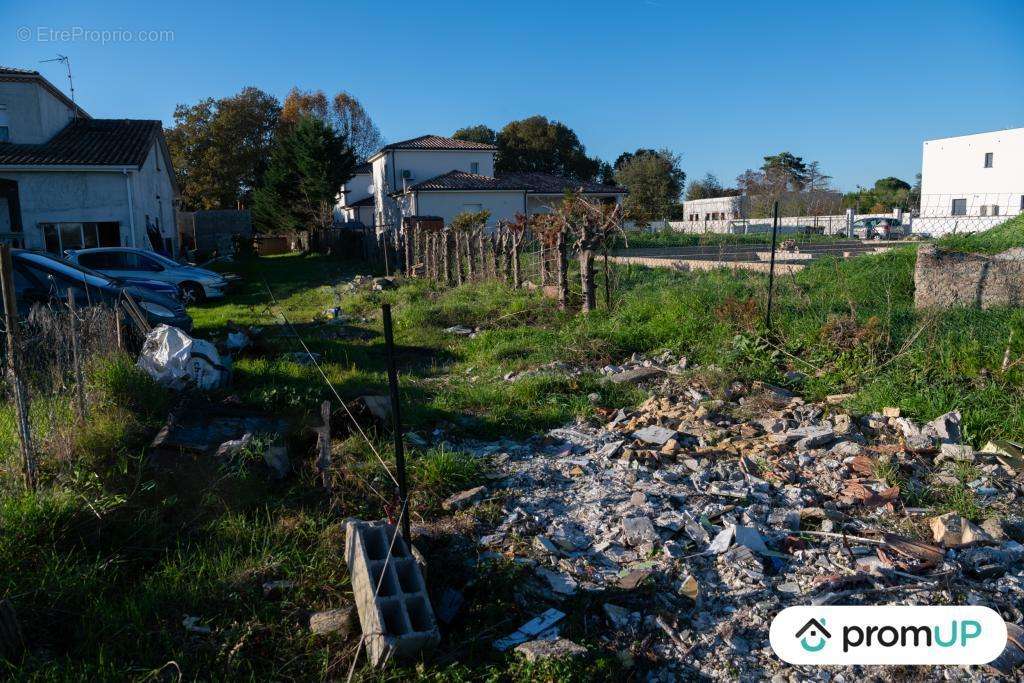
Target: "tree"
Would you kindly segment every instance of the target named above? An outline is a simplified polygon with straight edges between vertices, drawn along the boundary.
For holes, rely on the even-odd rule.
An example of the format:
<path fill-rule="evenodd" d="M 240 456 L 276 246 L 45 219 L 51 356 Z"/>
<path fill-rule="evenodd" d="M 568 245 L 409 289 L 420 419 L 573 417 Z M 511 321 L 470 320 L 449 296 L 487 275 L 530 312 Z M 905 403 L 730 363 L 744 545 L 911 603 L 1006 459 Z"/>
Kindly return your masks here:
<path fill-rule="evenodd" d="M 787 151 L 774 155 L 764 157 L 764 163 L 761 168 L 768 184 L 781 190 L 802 191 L 808 182 L 808 168 L 802 159 Z"/>
<path fill-rule="evenodd" d="M 843 198 L 843 207 L 852 208 L 859 213 L 882 213 L 890 211 L 894 208 L 900 208 L 908 210 L 916 206 L 919 201 L 919 189 L 916 193 L 910 184 L 898 178 L 889 176 L 876 181 L 872 188 L 859 187 L 856 191 L 846 194 Z"/>
<path fill-rule="evenodd" d="M 461 140 L 486 144 L 496 145 L 497 136 L 494 130 L 484 124 L 478 124 L 458 129 L 451 137 Z"/>
<path fill-rule="evenodd" d="M 558 121 L 550 121 L 544 116 L 538 115 L 508 123 L 497 135 L 496 142 L 498 149 L 495 166 L 497 174 L 524 172 L 542 172 L 582 181 L 593 181 L 600 171 L 600 160 L 588 157 L 584 147 L 573 130 Z"/>
<path fill-rule="evenodd" d="M 629 156 L 623 155 L 618 159 L 622 162 L 615 174 L 617 183 L 629 190 L 623 206 L 626 217 L 638 222 L 644 222 L 669 216 L 672 207 L 677 203 L 685 181 L 685 174 L 680 167 L 680 157 L 666 149 L 656 151 L 641 149 Z"/>
<path fill-rule="evenodd" d="M 691 182 L 687 189 L 686 196 L 687 201 L 720 197 L 735 196 L 741 194 L 741 190 L 734 188 L 724 188 L 717 177 L 708 172 L 702 179 Z"/>
<path fill-rule="evenodd" d="M 181 192 L 182 206 L 187 209 L 227 209 L 250 203 L 252 192 L 260 184 L 278 122 L 281 107 L 276 98 L 254 87 L 247 87 L 234 96 L 218 99 L 208 98 L 190 106 L 179 103 L 174 112 L 174 126 L 167 131 L 166 139 Z"/>
<path fill-rule="evenodd" d="M 287 95 L 283 104 L 280 116 L 282 127 L 286 129 L 295 125 L 303 116 L 312 116 L 318 118 L 331 126 L 335 131 L 344 136 L 359 161 L 364 161 L 384 144 L 382 135 L 357 98 L 345 91 L 339 91 L 330 101 L 323 90 L 303 91 L 295 87 Z"/>
<path fill-rule="evenodd" d="M 341 185 L 353 176 L 356 159 L 345 138 L 319 117 L 312 115 L 304 115 L 278 137 L 264 178 L 264 184 L 256 191 L 254 201 L 254 216 L 257 226 L 264 231 L 297 230 L 329 226 L 333 218 L 333 207 Z"/>
<path fill-rule="evenodd" d="M 621 168 L 635 157 L 646 154 L 658 154 L 657 150 L 646 148 L 641 148 L 633 152 L 624 152 L 618 156 L 614 164 L 614 170 L 619 170 Z"/>
<path fill-rule="evenodd" d="M 384 145 L 384 139 L 376 125 L 356 97 L 345 91 L 339 91 L 332 100 L 332 122 L 337 132 L 344 136 L 358 161 L 363 162 Z"/>

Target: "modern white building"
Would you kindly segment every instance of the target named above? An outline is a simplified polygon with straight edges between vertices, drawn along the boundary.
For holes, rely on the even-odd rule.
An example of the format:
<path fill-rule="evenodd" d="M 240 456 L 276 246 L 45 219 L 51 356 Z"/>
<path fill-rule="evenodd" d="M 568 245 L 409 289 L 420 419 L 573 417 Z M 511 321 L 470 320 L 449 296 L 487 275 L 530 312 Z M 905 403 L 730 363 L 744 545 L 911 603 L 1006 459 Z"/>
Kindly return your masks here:
<path fill-rule="evenodd" d="M 690 223 L 699 223 L 715 221 L 737 220 L 747 218 L 747 197 L 742 195 L 736 195 L 683 201 L 683 207 L 684 221 Z"/>
<path fill-rule="evenodd" d="M 591 182 L 582 182 L 541 173 L 495 175 L 495 156 L 498 149 L 493 145 L 433 135 L 419 137 L 387 145 L 370 157 L 368 178 L 366 165 L 359 167 L 353 179 L 343 187 L 336 213 L 340 220 L 357 220 L 379 231 L 401 229 L 402 220 L 412 216 L 441 218 L 447 224 L 461 212 L 490 211 L 489 226 L 503 219 L 512 220 L 518 212 L 527 215 L 546 212 L 560 201 L 567 190 L 581 190 L 589 196 L 606 201 L 619 203 L 627 190 Z M 372 221 L 366 219 L 372 203 Z"/>
<path fill-rule="evenodd" d="M 923 142 L 920 220 L 915 218 L 915 229 L 928 230 L 931 224 L 938 226 L 939 221 L 930 219 L 953 219 L 944 221 L 953 227 L 936 231 L 984 229 L 1024 211 L 1024 127 L 931 140 Z"/>
<path fill-rule="evenodd" d="M 152 120 L 94 119 L 35 71 L 0 67 L 0 240 L 28 248 L 60 253 L 68 249 L 102 246 L 130 246 L 172 253 L 178 248 L 174 212 L 178 192 L 160 121 Z"/>

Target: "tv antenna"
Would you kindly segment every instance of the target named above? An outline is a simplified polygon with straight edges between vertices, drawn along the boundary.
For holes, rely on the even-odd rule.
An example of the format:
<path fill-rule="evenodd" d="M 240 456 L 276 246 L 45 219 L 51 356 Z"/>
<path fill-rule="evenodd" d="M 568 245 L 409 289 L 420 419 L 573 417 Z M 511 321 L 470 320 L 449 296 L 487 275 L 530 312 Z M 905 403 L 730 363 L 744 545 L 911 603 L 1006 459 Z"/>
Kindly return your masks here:
<path fill-rule="evenodd" d="M 66 69 L 67 79 L 69 83 L 70 94 L 72 103 L 74 105 L 73 110 L 74 119 L 77 119 L 78 109 L 77 105 L 75 102 L 75 94 L 69 57 L 58 53 L 57 57 L 51 59 L 41 60 L 40 63 L 55 62 L 59 62 L 65 65 Z"/>

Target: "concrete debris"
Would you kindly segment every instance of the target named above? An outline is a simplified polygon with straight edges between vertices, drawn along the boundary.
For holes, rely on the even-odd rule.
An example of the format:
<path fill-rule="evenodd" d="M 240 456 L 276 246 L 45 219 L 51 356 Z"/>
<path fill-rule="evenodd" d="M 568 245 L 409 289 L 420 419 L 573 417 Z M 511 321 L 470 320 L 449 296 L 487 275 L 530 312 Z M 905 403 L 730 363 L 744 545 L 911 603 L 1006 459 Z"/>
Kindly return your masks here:
<path fill-rule="evenodd" d="M 425 649 L 437 646 L 440 638 L 429 596 L 418 564 L 404 540 L 393 526 L 384 522 L 368 522 L 349 520 L 346 524 L 345 556 L 369 660 L 376 667 L 391 657 L 410 658 Z"/>
<path fill-rule="evenodd" d="M 493 642 L 493 648 L 503 652 L 517 645 L 533 640 L 555 640 L 558 635 L 557 625 L 566 615 L 561 611 L 551 608 L 546 611 L 539 616 L 520 626 L 517 630 L 505 637 Z"/>
<path fill-rule="evenodd" d="M 199 624 L 200 618 L 201 617 L 186 615 L 181 623 L 187 632 L 203 635 L 208 635 L 212 632 L 211 627 Z"/>
<path fill-rule="evenodd" d="M 532 568 L 516 601 L 542 615 L 493 645 L 503 651 L 531 641 L 556 641 L 563 610 L 586 610 L 573 616 L 586 625 L 588 637 L 634 660 L 636 643 L 644 642 L 644 657 L 659 675 L 644 680 L 690 680 L 704 675 L 720 680 L 804 679 L 775 656 L 768 643 L 768 625 L 781 608 L 799 604 L 949 604 L 951 594 L 1004 611 L 1024 602 L 1024 536 L 1024 520 L 996 505 L 981 527 L 945 509 L 913 508 L 906 491 L 942 490 L 942 486 L 968 487 L 979 507 L 1002 501 L 1014 511 L 1024 495 L 1024 479 L 999 459 L 1016 453 L 996 445 L 976 452 L 963 445 L 960 415 L 955 410 L 922 425 L 893 410 L 862 416 L 851 415 L 835 401 L 809 402 L 784 389 L 763 383 L 729 386 L 722 400 L 708 394 L 708 388 L 663 371 L 652 396 L 634 409 L 597 411 L 599 415 L 523 441 L 445 443 L 449 447 L 488 457 L 498 473 L 487 486 L 505 508 L 498 522 L 483 529 L 479 543 L 490 553 Z M 860 680 L 864 672 L 838 666 L 813 680 Z M 930 531 L 930 537 L 895 536 L 893 529 Z M 638 367 L 609 366 L 601 371 L 610 377 Z M 593 599 L 601 606 L 594 622 Z"/>
<path fill-rule="evenodd" d="M 552 640 L 535 640 L 526 642 L 516 646 L 515 652 L 524 656 L 528 662 L 535 662 L 548 659 L 563 659 L 575 657 L 586 654 L 586 648 L 576 643 L 562 638 Z"/>
<path fill-rule="evenodd" d="M 343 608 L 338 608 L 315 612 L 309 616 L 308 625 L 311 632 L 316 635 L 337 634 L 342 638 L 347 638 L 351 631 L 355 620 L 355 609 L 351 606 Z"/>
<path fill-rule="evenodd" d="M 461 325 L 455 325 L 444 329 L 444 333 L 469 337 L 474 336 L 474 329 Z"/>
<path fill-rule="evenodd" d="M 464 509 L 472 506 L 478 503 L 485 497 L 487 490 L 486 486 L 478 486 L 473 488 L 456 493 L 445 500 L 442 504 L 443 509 L 450 511 L 454 511 Z"/>

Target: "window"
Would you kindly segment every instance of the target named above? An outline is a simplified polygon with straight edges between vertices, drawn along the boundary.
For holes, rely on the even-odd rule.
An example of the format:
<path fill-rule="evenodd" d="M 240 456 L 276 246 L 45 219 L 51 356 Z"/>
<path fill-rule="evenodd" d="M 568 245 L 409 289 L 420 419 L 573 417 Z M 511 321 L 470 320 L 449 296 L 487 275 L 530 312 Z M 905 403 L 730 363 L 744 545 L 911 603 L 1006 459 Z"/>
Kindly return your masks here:
<path fill-rule="evenodd" d="M 980 208 L 980 216 L 984 217 L 989 215 L 988 214 L 988 206 L 986 205 L 981 205 Z"/>
<path fill-rule="evenodd" d="M 118 222 L 69 222 L 65 223 L 41 223 L 40 228 L 43 234 L 46 251 L 61 256 L 66 250 L 87 248 L 120 246 L 120 228 Z"/>
<path fill-rule="evenodd" d="M 1020 209 L 1023 213 L 1024 211 L 1024 195 L 1021 195 Z"/>
<path fill-rule="evenodd" d="M 991 205 L 991 215 L 994 216 L 999 216 L 1000 214 L 1000 209 L 999 205 Z"/>
<path fill-rule="evenodd" d="M 991 152 L 989 152 L 984 154 L 984 168 L 993 168 L 993 158 L 994 154 Z"/>
<path fill-rule="evenodd" d="M 955 216 L 967 215 L 967 207 L 965 198 L 961 198 L 959 199 L 952 199 L 951 214 Z"/>
<path fill-rule="evenodd" d="M 475 174 L 479 174 L 479 162 L 471 162 L 470 165 L 470 173 Z"/>
<path fill-rule="evenodd" d="M 0 143 L 10 141 L 9 121 L 7 109 L 6 105 L 0 105 Z"/>
<path fill-rule="evenodd" d="M 463 204 L 462 209 L 463 212 L 470 212 L 477 213 L 483 210 L 483 205 L 478 203 L 474 204 Z"/>

